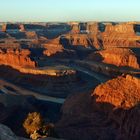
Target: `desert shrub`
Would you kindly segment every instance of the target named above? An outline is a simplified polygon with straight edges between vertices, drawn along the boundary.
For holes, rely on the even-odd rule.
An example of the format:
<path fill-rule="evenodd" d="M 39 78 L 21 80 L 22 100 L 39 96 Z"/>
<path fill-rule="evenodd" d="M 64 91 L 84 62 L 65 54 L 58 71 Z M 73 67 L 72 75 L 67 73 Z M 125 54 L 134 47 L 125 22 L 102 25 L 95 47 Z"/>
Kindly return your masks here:
<path fill-rule="evenodd" d="M 34 112 L 33 113 L 29 113 L 23 124 L 23 126 L 25 129 L 27 133 L 27 134 L 31 134 L 35 132 L 33 131 L 38 131 L 43 125 L 43 120 L 40 114 L 41 113 Z"/>

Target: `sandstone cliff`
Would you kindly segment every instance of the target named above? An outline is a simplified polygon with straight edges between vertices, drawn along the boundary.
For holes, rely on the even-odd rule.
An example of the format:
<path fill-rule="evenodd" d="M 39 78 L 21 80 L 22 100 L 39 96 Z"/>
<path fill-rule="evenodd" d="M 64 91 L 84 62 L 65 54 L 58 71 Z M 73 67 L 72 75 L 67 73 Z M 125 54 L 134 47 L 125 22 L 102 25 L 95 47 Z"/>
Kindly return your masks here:
<path fill-rule="evenodd" d="M 140 79 L 137 78 L 129 75 L 125 75 L 127 76 L 120 76 L 117 78 L 110 80 L 107 82 L 98 86 L 94 91 L 92 95 L 92 96 L 96 96 L 96 103 L 109 103 L 113 105 L 114 107 L 118 108 L 129 109 L 139 104 L 140 98 L 139 93 Z M 107 111 L 107 107 L 106 109 L 103 111 Z"/>
<path fill-rule="evenodd" d="M 140 44 L 136 41 L 140 39 L 140 37 L 135 34 L 134 29 L 134 25 L 129 23 L 122 23 L 121 25 L 121 23 L 117 25 L 106 25 L 106 27 L 105 32 L 102 33 L 103 45 L 104 48 L 117 47 L 140 47 Z"/>
<path fill-rule="evenodd" d="M 121 48 L 110 48 L 105 50 L 99 51 L 98 51 L 89 55 L 88 59 L 90 60 L 97 61 L 109 64 L 112 64 L 120 67 L 124 66 L 125 67 L 131 67 L 137 69 L 139 69 L 140 68 L 139 66 L 139 62 L 137 57 L 134 52 L 129 49 Z"/>
<path fill-rule="evenodd" d="M 55 54 L 59 52 L 59 53 L 64 51 L 64 49 L 62 45 L 56 44 L 44 44 L 43 46 L 45 49 L 43 52 L 44 55 L 49 56 L 55 55 Z"/>
<path fill-rule="evenodd" d="M 21 46 L 19 42 L 17 42 L 17 40 L 13 38 L 5 38 L 7 39 L 3 39 L 5 40 L 0 43 L 0 48 L 5 49 L 10 48 L 14 49 L 18 49 L 22 47 Z"/>
<path fill-rule="evenodd" d="M 62 42 L 66 43 L 64 44 L 66 47 L 71 46 L 78 46 L 76 47 L 81 46 L 82 46 L 86 48 L 91 47 L 93 46 L 93 42 L 91 37 L 86 34 L 74 34 L 70 35 L 72 34 L 66 34 L 68 35 L 63 35 L 65 36 L 61 37 Z"/>
<path fill-rule="evenodd" d="M 35 31 L 27 31 L 29 32 L 25 32 L 27 38 L 30 39 L 37 39 L 38 37 Z"/>
<path fill-rule="evenodd" d="M 17 50 L 11 49 L 3 50 L 2 48 L 0 51 L 0 64 L 2 65 L 6 65 L 14 67 L 14 66 L 25 67 L 33 67 L 33 69 L 36 65 L 36 63 L 30 59 L 29 54 L 30 56 L 30 51 L 25 49 L 26 50 L 21 50 L 15 49 Z"/>
<path fill-rule="evenodd" d="M 92 37 L 93 46 L 98 49 L 101 49 L 102 47 L 102 38 L 101 33 L 99 29 L 99 23 L 94 23 L 92 24 L 88 24 L 87 26 L 88 34 L 89 32 L 91 39 Z"/>

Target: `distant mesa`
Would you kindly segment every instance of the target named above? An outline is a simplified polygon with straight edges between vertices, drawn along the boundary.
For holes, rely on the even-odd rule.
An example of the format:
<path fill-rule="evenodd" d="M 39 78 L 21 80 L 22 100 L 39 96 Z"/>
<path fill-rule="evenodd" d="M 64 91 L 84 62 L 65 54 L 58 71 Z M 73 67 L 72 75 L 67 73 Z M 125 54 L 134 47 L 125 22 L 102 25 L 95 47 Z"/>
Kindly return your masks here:
<path fill-rule="evenodd" d="M 140 41 L 140 36 L 137 35 L 134 29 L 135 25 L 136 24 L 126 23 L 121 23 L 123 24 L 111 25 L 106 25 L 105 32 L 102 33 L 103 44 L 104 48 L 115 47 L 139 47 L 140 45 L 138 41 L 139 39 Z"/>

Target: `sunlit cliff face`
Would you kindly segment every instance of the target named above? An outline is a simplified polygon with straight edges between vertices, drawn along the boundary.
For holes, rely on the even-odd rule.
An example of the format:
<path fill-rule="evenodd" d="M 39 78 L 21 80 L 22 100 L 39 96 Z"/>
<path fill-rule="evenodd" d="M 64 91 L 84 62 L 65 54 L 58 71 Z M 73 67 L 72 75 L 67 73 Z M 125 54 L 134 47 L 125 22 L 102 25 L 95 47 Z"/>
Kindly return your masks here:
<path fill-rule="evenodd" d="M 120 77 L 110 80 L 107 82 L 98 86 L 94 91 L 92 95 L 97 97 L 96 100 L 97 103 L 107 103 L 111 104 L 116 108 L 128 109 L 132 108 L 137 105 L 139 104 L 140 98 L 140 92 L 139 94 L 140 88 L 140 81 L 139 79 L 129 75 L 125 76 L 127 77 Z"/>
<path fill-rule="evenodd" d="M 13 66 L 14 68 L 14 66 L 25 67 L 30 67 L 34 68 L 36 65 L 36 63 L 30 59 L 29 54 L 30 56 L 30 51 L 28 50 L 17 50 L 19 49 L 15 50 L 11 49 L 7 49 L 5 53 L 3 50 L 1 50 L 0 55 L 0 64 L 3 65 Z"/>
<path fill-rule="evenodd" d="M 111 25 L 106 25 L 105 32 L 102 33 L 102 35 L 103 45 L 106 50 L 106 48 L 115 47 L 135 47 L 139 46 L 139 43 L 136 41 L 140 39 L 140 37 L 136 35 L 135 31 L 134 30 L 134 25 L 129 23 L 123 23 L 125 24 Z"/>

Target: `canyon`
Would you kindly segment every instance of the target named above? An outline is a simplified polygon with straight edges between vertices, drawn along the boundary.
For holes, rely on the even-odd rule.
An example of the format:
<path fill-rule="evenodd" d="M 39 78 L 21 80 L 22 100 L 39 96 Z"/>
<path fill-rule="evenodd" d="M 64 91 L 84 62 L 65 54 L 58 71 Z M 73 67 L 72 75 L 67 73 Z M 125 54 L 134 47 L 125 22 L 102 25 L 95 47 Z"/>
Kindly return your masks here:
<path fill-rule="evenodd" d="M 41 140 L 57 139 L 74 140 L 96 140 L 100 139 L 104 140 L 108 139 L 115 140 L 126 140 L 139 139 L 139 122 L 140 82 L 140 38 L 139 34 L 140 30 L 140 26 L 138 22 L 69 22 L 65 23 L 1 23 L 0 34 L 0 120 L 0 131 L 1 129 L 0 139 L 5 140 L 40 139 Z M 6 137 L 10 139 L 5 139 Z"/>

